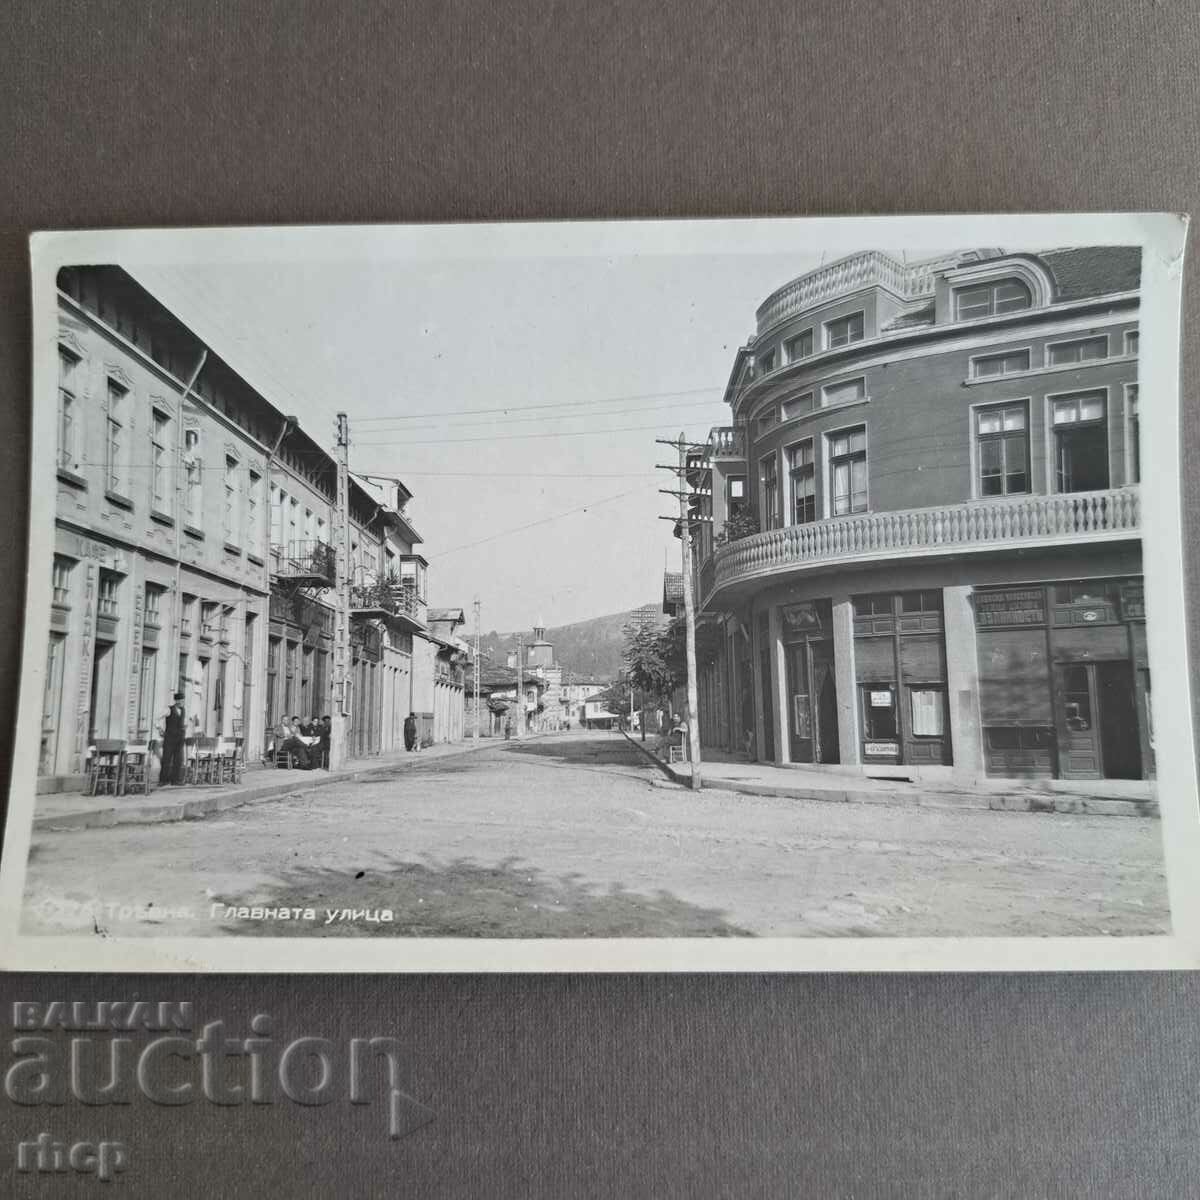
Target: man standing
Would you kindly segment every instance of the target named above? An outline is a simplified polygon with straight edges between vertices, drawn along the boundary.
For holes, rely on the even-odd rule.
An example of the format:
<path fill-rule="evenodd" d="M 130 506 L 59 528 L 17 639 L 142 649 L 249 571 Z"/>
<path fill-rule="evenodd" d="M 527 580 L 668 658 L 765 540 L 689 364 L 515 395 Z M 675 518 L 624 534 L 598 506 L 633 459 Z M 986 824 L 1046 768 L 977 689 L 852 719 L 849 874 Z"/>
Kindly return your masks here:
<path fill-rule="evenodd" d="M 163 734 L 163 745 L 160 772 L 160 786 L 180 784 L 182 780 L 183 754 L 185 729 L 185 717 L 182 703 L 185 695 L 181 692 L 176 692 L 173 698 L 173 703 L 166 715 Z"/>
<path fill-rule="evenodd" d="M 414 712 L 410 712 L 403 725 L 403 732 L 406 751 L 410 752 L 414 750 L 417 736 L 417 724 Z"/>
<path fill-rule="evenodd" d="M 318 731 L 319 740 L 317 748 L 320 761 L 327 770 L 330 765 L 330 748 L 332 723 L 330 715 L 325 715 L 315 724 Z"/>

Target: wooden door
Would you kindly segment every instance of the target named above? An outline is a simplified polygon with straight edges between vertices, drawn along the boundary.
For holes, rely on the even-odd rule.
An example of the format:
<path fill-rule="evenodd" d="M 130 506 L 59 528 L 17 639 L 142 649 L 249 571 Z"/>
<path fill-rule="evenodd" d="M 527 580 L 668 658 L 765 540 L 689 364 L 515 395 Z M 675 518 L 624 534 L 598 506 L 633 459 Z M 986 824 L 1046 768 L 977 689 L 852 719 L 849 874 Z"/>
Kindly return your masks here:
<path fill-rule="evenodd" d="M 1095 682 L 1095 663 L 1074 663 L 1055 665 L 1056 724 L 1058 739 L 1060 776 L 1064 778 L 1098 778 L 1103 776 L 1097 722 L 1097 700 Z"/>

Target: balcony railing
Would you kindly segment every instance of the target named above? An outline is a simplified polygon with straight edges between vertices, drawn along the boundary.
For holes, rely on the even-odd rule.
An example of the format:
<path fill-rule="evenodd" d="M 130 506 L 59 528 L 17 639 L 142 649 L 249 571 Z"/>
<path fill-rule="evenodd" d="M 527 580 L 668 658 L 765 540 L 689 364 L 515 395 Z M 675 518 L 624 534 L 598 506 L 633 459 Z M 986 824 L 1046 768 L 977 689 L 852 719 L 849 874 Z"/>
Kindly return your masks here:
<path fill-rule="evenodd" d="M 349 590 L 349 603 L 351 612 L 385 616 L 395 613 L 396 606 L 392 591 L 385 585 L 377 584 L 352 585 Z"/>
<path fill-rule="evenodd" d="M 713 592 L 747 579 L 806 564 L 899 556 L 915 551 L 946 552 L 994 549 L 1134 535 L 1140 530 L 1140 505 L 1137 487 L 1092 492 L 1023 497 L 845 517 L 786 527 L 754 535 L 719 548 L 701 570 L 702 598 L 706 602 Z M 711 586 L 707 584 L 705 570 L 711 562 L 715 567 Z"/>
<path fill-rule="evenodd" d="M 728 427 L 716 427 L 711 430 L 708 444 L 710 456 L 714 458 L 745 458 L 745 447 L 744 428 L 740 426 L 730 426 Z"/>
<path fill-rule="evenodd" d="M 272 546 L 275 574 L 281 579 L 304 582 L 311 586 L 334 586 L 336 561 L 333 547 L 321 540 L 294 540 L 281 545 Z"/>
<path fill-rule="evenodd" d="M 394 615 L 407 618 L 423 627 L 426 623 L 427 606 L 425 601 L 419 598 L 415 587 L 392 584 L 390 588 L 394 603 Z"/>
<path fill-rule="evenodd" d="M 935 273 L 954 264 L 958 255 L 906 264 L 878 251 L 866 251 L 845 257 L 791 281 L 772 293 L 757 310 L 757 329 L 760 334 L 785 317 L 846 293 L 872 286 L 884 286 L 903 299 L 910 300 L 933 295 Z"/>

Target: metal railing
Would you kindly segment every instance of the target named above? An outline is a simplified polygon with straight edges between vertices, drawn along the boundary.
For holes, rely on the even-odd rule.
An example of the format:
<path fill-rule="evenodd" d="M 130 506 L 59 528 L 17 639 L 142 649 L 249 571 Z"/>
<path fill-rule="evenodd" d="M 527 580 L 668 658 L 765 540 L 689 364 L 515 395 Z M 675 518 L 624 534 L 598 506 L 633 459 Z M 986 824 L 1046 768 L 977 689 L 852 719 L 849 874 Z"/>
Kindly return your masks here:
<path fill-rule="evenodd" d="M 1081 493 L 1018 497 L 836 518 L 762 532 L 719 548 L 701 570 L 702 599 L 707 600 L 713 592 L 741 580 L 806 563 L 901 555 L 911 550 L 975 549 L 1134 535 L 1140 530 L 1140 504 L 1137 486 Z M 706 586 L 705 570 L 711 563 L 715 569 L 710 588 Z"/>
<path fill-rule="evenodd" d="M 324 541 L 312 539 L 308 540 L 295 540 L 282 544 L 272 546 L 275 573 L 281 578 L 302 578 L 327 580 L 330 587 L 334 585 L 336 562 L 334 548 Z"/>

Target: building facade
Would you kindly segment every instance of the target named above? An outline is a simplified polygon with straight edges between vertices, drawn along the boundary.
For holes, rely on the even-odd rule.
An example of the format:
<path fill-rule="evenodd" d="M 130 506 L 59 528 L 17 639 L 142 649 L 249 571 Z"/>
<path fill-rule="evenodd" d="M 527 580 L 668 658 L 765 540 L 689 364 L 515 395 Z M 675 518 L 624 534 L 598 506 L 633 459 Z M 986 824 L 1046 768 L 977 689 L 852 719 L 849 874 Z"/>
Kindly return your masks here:
<path fill-rule="evenodd" d="M 911 263 L 872 251 L 850 256 L 786 283 L 759 306 L 755 335 L 737 352 L 726 394 L 734 418 L 687 458 L 696 525 L 695 583 L 705 644 L 698 680 L 702 741 L 779 763 L 822 764 L 886 775 L 1148 777 L 1154 772 L 1152 711 L 1141 572 L 1137 363 L 1140 259 L 1137 248 L 1106 247 L 1024 254 L 982 249 Z"/>
<path fill-rule="evenodd" d="M 57 482 L 55 545 L 39 771 L 43 791 L 77 785 L 96 739 L 144 743 L 155 738 L 175 692 L 182 692 L 189 735 L 242 739 L 248 761 L 256 761 L 284 716 L 318 717 L 332 711 L 335 566 L 332 539 L 337 468 L 333 458 L 127 273 L 116 267 L 82 267 L 60 272 Z M 350 489 L 349 560 L 350 572 L 349 753 L 362 756 L 403 744 L 401 730 L 414 691 L 413 636 L 425 631 L 425 560 L 413 551 L 420 539 L 402 511 L 410 496 L 399 482 L 394 508 L 353 480 Z"/>

